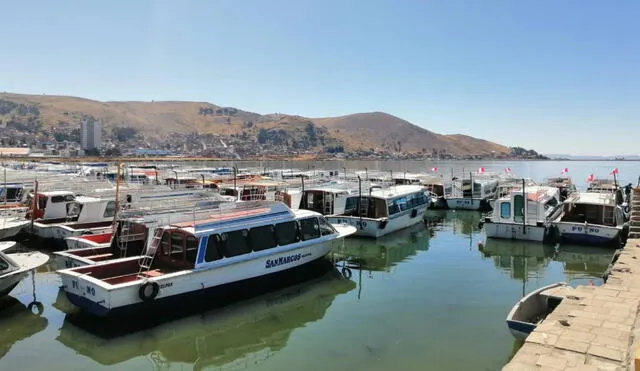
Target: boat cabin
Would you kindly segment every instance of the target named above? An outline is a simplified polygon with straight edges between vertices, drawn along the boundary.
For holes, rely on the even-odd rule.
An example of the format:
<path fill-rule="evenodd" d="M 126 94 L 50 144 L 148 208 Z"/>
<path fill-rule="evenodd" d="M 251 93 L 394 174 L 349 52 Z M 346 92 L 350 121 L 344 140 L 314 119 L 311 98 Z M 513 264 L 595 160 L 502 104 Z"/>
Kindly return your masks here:
<path fill-rule="evenodd" d="M 344 211 L 341 215 L 376 219 L 381 218 L 392 217 L 396 214 L 409 210 L 417 206 L 428 204 L 429 200 L 422 186 L 412 185 L 401 185 L 382 188 L 374 186 L 369 189 L 369 194 L 360 196 L 354 195 L 347 197 Z"/>
<path fill-rule="evenodd" d="M 340 214 L 344 213 L 347 198 L 354 193 L 346 189 L 334 188 L 314 188 L 310 189 L 305 189 L 302 193 L 298 209 L 311 210 L 326 215 Z"/>
<path fill-rule="evenodd" d="M 570 196 L 564 203 L 564 215 L 560 221 L 576 223 L 584 223 L 608 226 L 622 226 L 624 223 L 624 214 L 622 208 L 618 207 L 615 194 L 606 193 L 584 192 L 576 192 Z"/>
<path fill-rule="evenodd" d="M 53 191 L 38 193 L 35 210 L 30 210 L 30 217 L 37 219 L 40 223 L 79 222 L 83 223 L 112 220 L 116 211 L 116 205 L 115 200 L 110 200 L 93 197 L 81 196 L 75 196 L 73 192 L 65 191 Z"/>
<path fill-rule="evenodd" d="M 25 192 L 23 183 L 6 183 L 4 184 L 0 184 L 0 202 L 11 203 L 21 203 L 26 200 L 27 192 Z"/>
<path fill-rule="evenodd" d="M 529 186 L 524 188 L 520 187 L 515 187 L 511 189 L 509 194 L 497 200 L 492 216 L 492 222 L 497 223 L 515 224 L 536 225 L 540 222 L 547 222 L 558 211 L 560 211 L 559 205 L 561 205 L 560 196 L 560 192 L 558 188 L 545 186 Z"/>

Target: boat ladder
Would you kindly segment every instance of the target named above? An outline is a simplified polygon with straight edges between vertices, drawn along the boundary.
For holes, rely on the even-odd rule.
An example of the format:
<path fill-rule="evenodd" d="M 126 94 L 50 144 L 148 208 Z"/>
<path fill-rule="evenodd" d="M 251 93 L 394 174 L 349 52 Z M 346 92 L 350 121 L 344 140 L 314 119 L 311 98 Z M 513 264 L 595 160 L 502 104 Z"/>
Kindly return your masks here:
<path fill-rule="evenodd" d="M 162 238 L 163 232 L 163 228 L 155 228 L 152 232 L 154 236 L 147 248 L 146 247 L 145 255 L 142 256 L 139 261 L 139 268 L 138 277 L 146 278 L 143 272 L 149 271 L 153 263 L 154 258 L 157 250 L 160 245 Z"/>
<path fill-rule="evenodd" d="M 130 220 L 126 220 L 122 221 L 122 226 L 120 232 L 118 236 L 118 244 L 120 252 L 120 257 L 125 257 L 127 252 L 128 244 L 130 237 Z"/>

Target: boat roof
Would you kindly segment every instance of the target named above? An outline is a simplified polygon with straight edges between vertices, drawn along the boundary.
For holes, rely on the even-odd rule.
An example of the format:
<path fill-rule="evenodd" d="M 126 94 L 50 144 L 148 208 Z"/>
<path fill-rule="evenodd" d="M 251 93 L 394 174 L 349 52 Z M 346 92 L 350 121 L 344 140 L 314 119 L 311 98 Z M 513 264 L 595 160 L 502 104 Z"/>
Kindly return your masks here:
<path fill-rule="evenodd" d="M 528 200 L 543 202 L 545 202 L 552 198 L 559 193 L 558 188 L 550 186 L 535 185 L 525 186 L 525 191 Z M 510 190 L 510 195 L 501 199 L 509 198 L 514 195 L 522 194 L 522 187 L 515 187 Z"/>
<path fill-rule="evenodd" d="M 353 190 L 350 188 L 325 187 L 319 186 L 314 186 L 316 187 L 312 187 L 306 188 L 303 190 L 306 192 L 316 192 L 320 191 L 321 192 L 338 194 L 345 193 L 353 193 Z"/>
<path fill-rule="evenodd" d="M 296 213 L 283 203 L 270 201 L 240 201 L 226 205 L 226 204 L 217 209 L 213 209 L 204 213 L 200 213 L 197 218 L 193 218 L 189 221 L 190 213 L 184 213 L 185 221 L 173 223 L 169 226 L 180 228 L 192 234 L 210 232 L 222 228 L 226 228 L 238 225 L 246 225 L 251 223 L 268 221 L 275 222 L 290 220 L 300 215 L 306 215 L 305 212 L 311 215 L 321 215 L 317 213 L 309 211 L 305 211 L 301 213 Z"/>
<path fill-rule="evenodd" d="M 68 191 L 56 190 L 58 191 L 48 191 L 38 192 L 39 194 L 47 196 L 59 196 L 74 195 L 74 192 Z"/>
<path fill-rule="evenodd" d="M 95 197 L 85 196 L 76 196 L 75 199 L 76 202 L 83 203 L 83 204 L 92 203 L 103 201 L 103 199 Z"/>
<path fill-rule="evenodd" d="M 395 185 L 380 189 L 380 188 L 375 189 L 371 190 L 371 196 L 374 197 L 386 199 L 402 196 L 417 192 L 423 191 L 424 187 L 420 185 Z M 368 191 L 363 190 L 362 196 L 366 196 L 369 194 Z"/>
<path fill-rule="evenodd" d="M 600 192 L 578 192 L 570 195 L 564 203 L 579 203 L 584 204 L 605 205 L 616 206 L 616 201 L 614 193 Z"/>

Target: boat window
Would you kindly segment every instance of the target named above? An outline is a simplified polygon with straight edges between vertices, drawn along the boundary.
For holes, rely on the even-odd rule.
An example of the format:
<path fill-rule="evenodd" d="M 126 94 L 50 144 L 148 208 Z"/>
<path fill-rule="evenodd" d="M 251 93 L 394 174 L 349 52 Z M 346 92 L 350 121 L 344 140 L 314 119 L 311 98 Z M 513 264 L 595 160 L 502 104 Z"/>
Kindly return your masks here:
<path fill-rule="evenodd" d="M 500 207 L 500 217 L 506 219 L 510 218 L 511 216 L 511 206 L 510 202 L 501 202 Z"/>
<path fill-rule="evenodd" d="M 198 245 L 198 241 L 195 236 L 187 236 L 186 239 L 186 259 L 190 262 L 195 263 L 195 262 L 197 255 Z"/>
<path fill-rule="evenodd" d="M 300 225 L 301 236 L 304 241 L 320 237 L 320 232 L 317 218 L 306 218 L 308 219 L 303 219 L 299 221 Z"/>
<path fill-rule="evenodd" d="M 116 205 L 115 201 L 108 201 L 106 207 L 105 206 L 105 211 L 103 217 L 112 217 L 115 215 L 116 209 Z"/>
<path fill-rule="evenodd" d="M 346 199 L 345 206 L 345 212 L 343 213 L 347 214 L 350 212 L 356 211 L 357 207 L 357 202 L 358 197 L 350 197 Z"/>
<path fill-rule="evenodd" d="M 51 202 L 54 203 L 66 202 L 70 201 L 74 201 L 75 199 L 73 195 L 59 195 L 55 196 L 52 196 L 51 198 Z"/>
<path fill-rule="evenodd" d="M 286 222 L 280 223 L 275 226 L 275 230 L 276 238 L 278 245 L 281 246 L 290 244 L 295 243 L 299 241 L 298 232 L 298 224 L 294 221 Z"/>
<path fill-rule="evenodd" d="M 250 229 L 249 234 L 250 239 L 251 243 L 251 247 L 253 251 L 259 251 L 275 247 L 277 246 L 274 233 L 274 227 L 271 225 L 264 225 L 266 226 L 255 227 Z"/>
<path fill-rule="evenodd" d="M 184 236 L 180 233 L 171 233 L 171 255 L 173 256 L 182 255 L 183 251 L 183 244 Z"/>
<path fill-rule="evenodd" d="M 168 232 L 164 232 L 162 236 L 161 242 L 161 246 L 163 254 L 164 255 L 166 256 L 169 255 L 170 251 L 169 246 L 170 246 L 170 242 L 171 234 Z"/>
<path fill-rule="evenodd" d="M 41 210 L 45 209 L 47 203 L 48 197 L 40 195 L 38 197 L 38 208 Z"/>
<path fill-rule="evenodd" d="M 519 222 L 523 222 L 524 220 L 524 197 L 521 195 L 515 195 L 514 198 L 514 221 Z"/>
<path fill-rule="evenodd" d="M 218 247 L 218 245 L 221 240 L 220 235 L 215 234 L 208 237 L 207 246 L 205 254 L 205 261 L 208 262 L 219 260 L 223 257 Z"/>
<path fill-rule="evenodd" d="M 335 229 L 328 222 L 324 217 L 319 217 L 318 220 L 320 228 L 320 232 L 322 236 L 324 236 L 336 233 Z"/>
<path fill-rule="evenodd" d="M 221 240 L 218 246 L 224 257 L 231 257 L 249 253 L 251 250 L 248 242 L 248 230 L 244 229 L 245 230 L 240 230 L 222 233 L 221 236 Z"/>

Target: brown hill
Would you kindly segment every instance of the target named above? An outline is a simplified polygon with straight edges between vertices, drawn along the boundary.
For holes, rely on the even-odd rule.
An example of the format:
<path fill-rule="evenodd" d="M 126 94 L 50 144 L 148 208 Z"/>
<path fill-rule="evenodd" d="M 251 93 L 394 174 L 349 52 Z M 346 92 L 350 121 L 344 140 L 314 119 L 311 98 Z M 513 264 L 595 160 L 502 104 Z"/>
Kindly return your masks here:
<path fill-rule="evenodd" d="M 505 146 L 463 135 L 440 135 L 419 127 L 397 117 L 382 112 L 364 113 L 326 118 L 308 118 L 275 114 L 265 115 L 244 111 L 231 107 L 222 107 L 204 102 L 180 102 L 176 101 L 146 102 L 102 102 L 77 97 L 0 93 L 0 122 L 5 126 L 36 129 L 41 126 L 45 128 L 77 126 L 83 119 L 92 118 L 102 121 L 104 129 L 108 131 L 115 127 L 134 127 L 150 138 L 162 139 L 173 132 L 193 132 L 225 135 L 240 134 L 256 137 L 260 134 L 265 142 L 289 145 L 293 143 L 310 143 L 314 146 L 333 146 L 343 143 L 348 150 L 373 148 L 394 151 L 418 152 L 423 151 L 430 153 L 436 150 L 457 154 L 509 153 L 509 149 Z"/>
<path fill-rule="evenodd" d="M 312 119 L 315 123 L 327 127 L 333 134 L 341 137 L 349 147 L 368 148 L 374 144 L 387 150 L 422 151 L 443 150 L 449 153 L 472 154 L 484 154 L 493 152 L 500 153 L 510 153 L 509 148 L 492 142 L 463 135 L 442 135 L 434 133 L 395 116 L 380 112 L 362 113 L 336 117 Z"/>

